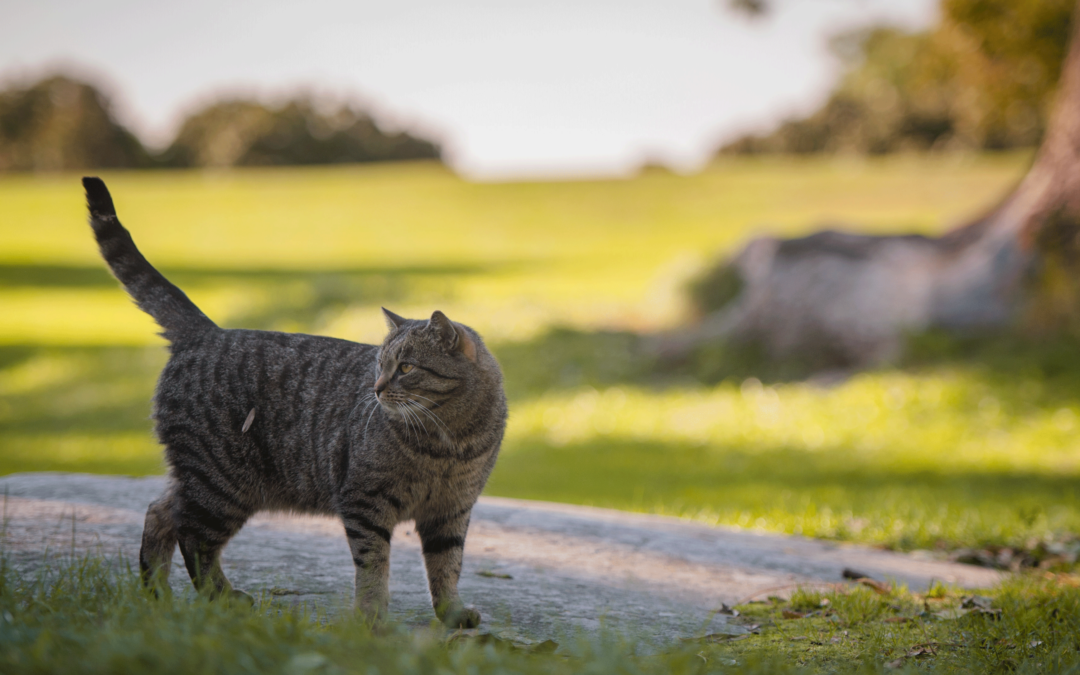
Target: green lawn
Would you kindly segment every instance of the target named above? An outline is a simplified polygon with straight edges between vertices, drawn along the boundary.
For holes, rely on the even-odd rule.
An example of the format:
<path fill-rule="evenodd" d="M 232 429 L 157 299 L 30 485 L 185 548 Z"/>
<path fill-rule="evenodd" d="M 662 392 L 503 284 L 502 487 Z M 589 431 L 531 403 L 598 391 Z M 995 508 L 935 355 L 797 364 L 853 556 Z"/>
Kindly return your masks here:
<path fill-rule="evenodd" d="M 1076 673 L 1080 667 L 1077 644 L 1080 591 L 1075 577 L 1015 578 L 983 596 L 966 596 L 938 585 L 925 594 L 913 594 L 901 588 L 855 586 L 842 592 L 797 592 L 787 601 L 776 598 L 739 606 L 732 620 L 753 632 L 734 641 L 723 635 L 691 636 L 657 653 L 641 649 L 631 635 L 598 635 L 528 644 L 514 643 L 493 636 L 450 633 L 434 623 L 428 630 L 389 625 L 373 630 L 347 611 L 333 616 L 261 596 L 254 608 L 184 596 L 156 599 L 142 590 L 134 572 L 117 575 L 99 560 L 56 560 L 44 577 L 26 579 L 0 559 L 0 671 L 6 674 L 81 673 L 330 674 L 398 674 L 525 675 L 538 674 L 704 675 L 710 673 L 769 675 L 804 673 Z"/>
<path fill-rule="evenodd" d="M 439 308 L 482 331 L 504 365 L 512 412 L 507 441 L 487 493 L 673 514 L 709 522 L 868 542 L 901 548 L 1015 547 L 1045 557 L 1072 550 L 1072 533 L 1080 532 L 1080 505 L 1074 489 L 1080 468 L 1080 366 L 1073 364 L 1076 345 L 923 340 L 904 369 L 864 373 L 832 388 L 767 379 L 734 354 L 706 355 L 677 369 L 650 362 L 639 350 L 637 333 L 675 325 L 685 313 L 683 286 L 707 261 L 759 232 L 803 233 L 822 223 L 856 223 L 859 230 L 938 232 L 992 203 L 1024 171 L 1025 156 L 868 160 L 730 159 L 689 178 L 654 172 L 623 181 L 472 185 L 433 165 L 192 173 L 106 173 L 122 219 L 147 255 L 224 326 L 300 330 L 376 342 L 383 333 L 380 304 L 411 317 Z M 132 306 L 96 256 L 76 176 L 0 177 L 0 472 L 51 470 L 143 474 L 163 471 L 147 418 L 154 378 L 166 358 L 153 323 Z"/>
<path fill-rule="evenodd" d="M 1018 564 L 1075 570 L 1079 529 L 1080 341 L 1066 338 L 917 338 L 902 367 L 863 373 L 827 387 L 792 379 L 742 353 L 712 348 L 681 364 L 654 363 L 641 348 L 640 334 L 678 324 L 685 312 L 683 285 L 708 262 L 758 232 L 805 233 L 821 223 L 855 223 L 859 230 L 937 232 L 991 204 L 1023 171 L 1026 157 L 894 158 L 881 161 L 732 159 L 689 178 L 654 172 L 627 181 L 472 185 L 433 165 L 198 173 L 105 174 L 124 220 L 149 258 L 223 326 L 309 331 L 366 341 L 382 337 L 381 305 L 414 317 L 438 308 L 482 331 L 504 366 L 512 413 L 504 449 L 487 493 L 673 514 L 706 522 L 866 542 L 904 549 L 973 550 Z M 0 548 L 0 672 L 517 673 L 1078 672 L 1078 577 L 1041 570 L 1020 574 L 976 601 L 939 586 L 926 595 L 862 588 L 741 606 L 739 621 L 760 626 L 760 633 L 741 641 L 690 640 L 659 654 L 641 654 L 628 636 L 608 636 L 536 650 L 493 640 L 387 627 L 376 634 L 346 614 L 329 620 L 262 599 L 257 612 L 199 599 L 149 600 L 132 574 L 113 574 L 99 560 L 58 562 L 35 580 L 18 575 Z M 166 354 L 152 322 L 134 308 L 99 260 L 87 227 L 77 176 L 3 176 L 0 190 L 0 473 L 45 470 L 146 474 L 163 471 L 148 419 L 150 393 Z"/>

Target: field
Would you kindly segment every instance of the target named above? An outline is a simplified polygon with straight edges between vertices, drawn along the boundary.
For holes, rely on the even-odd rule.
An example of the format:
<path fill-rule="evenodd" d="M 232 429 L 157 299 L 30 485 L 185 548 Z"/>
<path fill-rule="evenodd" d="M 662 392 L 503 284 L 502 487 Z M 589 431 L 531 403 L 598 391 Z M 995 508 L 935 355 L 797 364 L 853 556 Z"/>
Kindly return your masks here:
<path fill-rule="evenodd" d="M 992 341 L 964 344 L 931 336 L 918 342 L 904 368 L 862 373 L 828 389 L 808 382 L 771 380 L 734 355 L 714 355 L 673 369 L 652 362 L 640 351 L 640 334 L 677 325 L 685 316 L 683 284 L 716 256 L 730 252 L 756 232 L 800 234 L 828 222 L 876 232 L 939 232 L 986 207 L 1023 173 L 1025 155 L 960 158 L 894 158 L 886 160 L 730 160 L 688 178 L 654 171 L 626 180 L 529 184 L 470 184 L 433 165 L 198 173 L 105 173 L 122 218 L 148 257 L 221 325 L 313 332 L 374 342 L 384 333 L 378 306 L 420 318 L 436 308 L 480 330 L 504 365 L 512 412 L 510 429 L 487 494 L 579 503 L 672 514 L 707 522 L 860 541 L 903 549 L 1023 551 L 1039 560 L 1068 562 L 1080 524 L 1080 503 L 1073 489 L 1080 469 L 1080 373 L 1070 341 L 1039 344 Z M 164 470 L 147 420 L 154 379 L 166 356 L 151 320 L 136 310 L 100 262 L 87 227 L 77 176 L 21 177 L 0 177 L 0 464 L 0 473 L 45 470 L 146 474 Z"/>
<path fill-rule="evenodd" d="M 768 627 L 745 642 L 687 642 L 661 654 L 640 654 L 626 636 L 606 636 L 539 654 L 497 641 L 389 628 L 376 635 L 353 618 L 315 616 L 263 603 L 260 613 L 198 599 L 148 602 L 132 575 L 113 575 L 96 560 L 67 560 L 36 580 L 18 576 L 0 551 L 0 670 L 7 672 L 567 672 L 680 673 L 729 672 L 1065 672 L 1076 668 L 1079 529 L 1080 343 L 1071 338 L 1000 337 L 965 340 L 933 335 L 916 338 L 904 363 L 830 383 L 794 378 L 734 351 L 708 350 L 679 365 L 654 362 L 642 348 L 642 336 L 686 320 L 684 284 L 713 260 L 759 232 L 798 234 L 830 222 L 872 232 L 938 232 L 990 205 L 1022 173 L 1028 157 L 1009 155 L 968 158 L 893 158 L 885 160 L 731 160 L 686 178 L 656 171 L 619 181 L 475 185 L 432 165 L 197 173 L 106 173 L 121 216 L 146 254 L 220 325 L 314 332 L 377 342 L 384 332 L 379 306 L 420 318 L 436 308 L 482 332 L 504 366 L 512 414 L 504 450 L 486 493 L 672 514 L 701 521 L 957 555 L 1003 566 L 1041 566 L 974 600 L 939 586 L 922 596 L 897 588 L 881 596 L 868 588 L 741 606 L 742 618 Z M 88 230 L 77 176 L 5 177 L 0 188 L 0 473 L 47 470 L 148 474 L 164 470 L 148 418 L 150 393 L 166 354 L 153 322 L 135 309 L 100 262 Z"/>

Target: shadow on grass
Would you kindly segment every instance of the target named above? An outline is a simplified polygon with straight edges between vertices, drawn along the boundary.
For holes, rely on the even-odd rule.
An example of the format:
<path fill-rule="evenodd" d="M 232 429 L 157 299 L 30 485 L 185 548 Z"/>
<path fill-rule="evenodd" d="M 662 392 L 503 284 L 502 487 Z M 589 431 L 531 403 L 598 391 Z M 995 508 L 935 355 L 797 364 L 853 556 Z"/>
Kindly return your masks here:
<path fill-rule="evenodd" d="M 232 326 L 259 329 L 309 330 L 323 318 L 357 304 L 391 304 L 418 297 L 443 300 L 451 298 L 453 280 L 466 276 L 498 273 L 520 268 L 520 263 L 494 264 L 428 265 L 306 269 L 185 267 L 167 266 L 161 268 L 162 273 L 180 288 L 189 291 L 207 286 L 247 286 L 251 288 L 251 300 L 245 309 L 231 316 L 215 318 Z M 32 289 L 83 288 L 117 288 L 118 284 L 103 264 L 98 266 L 18 264 L 0 264 L 0 287 Z"/>
<path fill-rule="evenodd" d="M 991 544 L 1022 546 L 1029 538 L 1044 536 L 1047 530 L 1080 531 L 1080 500 L 1075 489 L 1075 476 L 1012 470 L 940 469 L 916 461 L 908 466 L 867 456 L 854 449 L 838 446 L 810 452 L 796 448 L 711 444 L 707 447 L 681 442 L 638 441 L 620 437 L 598 437 L 561 446 L 536 437 L 509 442 L 488 484 L 486 494 L 572 503 L 702 518 L 711 523 L 751 526 L 829 538 L 862 540 L 902 549 L 932 548 L 946 541 L 950 548 Z"/>
<path fill-rule="evenodd" d="M 28 434 L 82 432 L 90 433 L 136 431 L 151 432 L 151 398 L 157 377 L 167 358 L 166 349 L 157 346 L 139 347 L 109 346 L 62 347 L 23 345 L 0 345 L 0 370 L 17 380 L 23 380 L 24 385 L 5 395 L 0 407 L 0 433 Z M 25 364 L 27 372 L 13 374 L 9 371 Z"/>
<path fill-rule="evenodd" d="M 725 380 L 740 382 L 753 377 L 766 384 L 805 381 L 826 385 L 841 382 L 854 371 L 839 372 L 833 381 L 802 362 L 771 362 L 754 345 L 718 344 L 704 346 L 680 361 L 659 360 L 649 353 L 642 335 L 629 332 L 590 332 L 558 328 L 523 342 L 495 345 L 493 349 L 503 367 L 510 399 L 522 399 L 548 391 L 588 386 L 602 388 L 626 384 L 662 389 L 674 386 L 713 386 Z M 961 370 L 971 375 L 1006 407 L 1080 405 L 1080 339 L 1066 335 L 1040 339 L 1009 335 L 994 335 L 975 338 L 957 338 L 937 333 L 911 338 L 908 357 L 888 370 L 902 370 L 917 374 Z"/>
<path fill-rule="evenodd" d="M 27 344 L 0 346 L 0 372 L 34 361 L 43 381 L 20 392 L 6 395 L 0 407 L 0 430 L 24 432 L 70 431 L 119 431 L 149 428 L 150 399 L 157 376 L 168 355 L 161 347 L 45 346 Z M 548 392 L 590 386 L 598 389 L 629 385 L 658 389 L 713 385 L 727 378 L 739 382 L 750 376 L 769 382 L 785 381 L 761 376 L 755 356 L 721 346 L 676 364 L 657 362 L 644 351 L 640 335 L 627 332 L 587 332 L 565 329 L 555 329 L 527 341 L 493 345 L 493 350 L 503 366 L 508 394 L 512 401 L 524 401 Z M 1006 408 L 1055 407 L 1080 403 L 1080 342 L 1065 338 L 1038 342 L 1007 337 L 965 341 L 929 336 L 916 340 L 906 366 L 918 373 L 962 368 Z"/>
<path fill-rule="evenodd" d="M 597 388 L 628 384 L 658 388 L 675 386 L 714 385 L 726 379 L 741 381 L 753 376 L 766 383 L 802 380 L 816 372 L 813 368 L 797 362 L 771 363 L 753 345 L 721 344 L 706 345 L 680 360 L 659 359 L 649 351 L 647 336 L 627 331 L 605 331 L 591 332 L 565 328 L 555 328 L 528 341 L 496 345 L 493 349 L 504 369 L 509 397 L 515 399 L 552 390 L 591 386 Z"/>
<path fill-rule="evenodd" d="M 459 265 L 376 266 L 347 268 L 292 269 L 270 268 L 228 268 L 163 266 L 159 268 L 164 275 L 179 286 L 196 285 L 226 281 L 254 281 L 264 283 L 302 282 L 325 276 L 361 279 L 376 277 L 399 279 L 412 276 L 452 276 L 490 273 L 518 267 L 514 264 L 492 265 L 464 264 Z M 114 287 L 118 284 L 104 264 L 92 266 L 45 264 L 0 263 L 0 285 L 10 288 L 21 287 Z"/>

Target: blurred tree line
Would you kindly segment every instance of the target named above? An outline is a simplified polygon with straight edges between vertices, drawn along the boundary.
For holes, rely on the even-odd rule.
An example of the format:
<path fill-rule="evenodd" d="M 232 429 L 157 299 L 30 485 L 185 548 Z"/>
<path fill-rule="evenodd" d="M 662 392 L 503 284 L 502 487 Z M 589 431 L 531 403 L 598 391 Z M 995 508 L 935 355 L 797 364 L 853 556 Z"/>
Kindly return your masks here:
<path fill-rule="evenodd" d="M 771 134 L 746 136 L 724 146 L 720 152 L 731 154 L 838 152 L 876 154 L 910 150 L 996 150 L 1037 146 L 1043 135 L 1068 44 L 1074 0 L 942 0 L 940 23 L 929 31 L 912 33 L 882 26 L 835 37 L 830 46 L 843 65 L 844 75 L 822 109 L 805 118 L 786 121 Z"/>
<path fill-rule="evenodd" d="M 256 101 L 240 99 L 216 102 L 194 112 L 185 120 L 172 144 L 161 153 L 151 152 L 115 118 L 109 98 L 93 85 L 62 75 L 55 75 L 26 86 L 13 86 L 0 92 L 0 171 L 43 171 L 100 168 L 204 167 L 351 163 L 441 158 L 441 149 L 436 143 L 405 132 L 384 132 L 369 114 L 345 104 L 329 110 L 310 97 L 297 97 L 275 108 Z"/>

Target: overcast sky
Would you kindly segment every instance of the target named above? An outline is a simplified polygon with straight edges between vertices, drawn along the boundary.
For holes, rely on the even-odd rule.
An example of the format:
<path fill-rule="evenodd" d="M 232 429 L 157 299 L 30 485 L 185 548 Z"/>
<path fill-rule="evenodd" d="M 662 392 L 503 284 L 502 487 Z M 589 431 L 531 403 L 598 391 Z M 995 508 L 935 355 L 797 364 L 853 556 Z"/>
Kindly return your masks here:
<path fill-rule="evenodd" d="M 329 95 L 363 100 L 383 118 L 439 135 L 456 170 L 478 179 L 627 173 L 647 158 L 690 171 L 701 164 L 720 141 L 749 129 L 762 129 L 792 113 L 809 111 L 825 97 L 837 73 L 825 45 L 830 33 L 884 21 L 912 28 L 926 27 L 935 17 L 937 0 L 777 0 L 775 12 L 762 20 L 749 20 L 726 10 L 726 0 L 350 0 L 308 0 L 302 4 L 268 0 L 100 0 L 7 0 L 0 25 L 0 80 L 24 80 L 61 67 L 103 84 L 116 101 L 119 116 L 147 141 L 160 145 L 170 139 L 184 112 L 215 96 L 240 91 L 272 99 L 300 87 Z"/>

